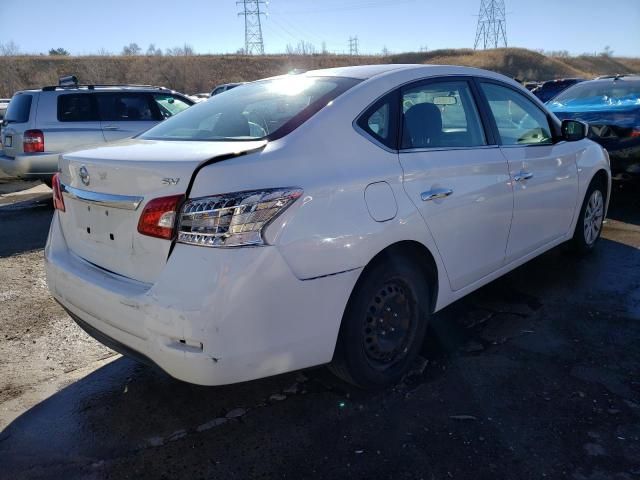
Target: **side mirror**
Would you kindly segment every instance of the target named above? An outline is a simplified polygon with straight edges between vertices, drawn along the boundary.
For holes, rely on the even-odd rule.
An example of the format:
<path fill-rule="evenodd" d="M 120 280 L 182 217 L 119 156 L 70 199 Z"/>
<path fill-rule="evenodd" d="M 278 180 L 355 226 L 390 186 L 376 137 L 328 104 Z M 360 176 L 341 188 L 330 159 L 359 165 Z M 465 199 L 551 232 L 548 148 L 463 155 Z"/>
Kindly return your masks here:
<path fill-rule="evenodd" d="M 582 121 L 566 119 L 562 121 L 561 128 L 562 138 L 567 141 L 578 141 L 584 139 L 587 135 L 588 129 L 588 125 Z"/>

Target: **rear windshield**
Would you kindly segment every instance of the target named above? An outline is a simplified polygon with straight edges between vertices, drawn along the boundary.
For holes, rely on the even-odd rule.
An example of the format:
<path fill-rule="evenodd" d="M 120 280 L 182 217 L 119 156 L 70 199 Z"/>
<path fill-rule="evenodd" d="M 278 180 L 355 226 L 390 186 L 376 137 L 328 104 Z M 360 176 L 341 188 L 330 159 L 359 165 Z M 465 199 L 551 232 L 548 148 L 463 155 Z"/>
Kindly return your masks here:
<path fill-rule="evenodd" d="M 584 82 L 573 86 L 561 93 L 553 100 L 552 104 L 565 104 L 576 101 L 587 100 L 594 104 L 603 103 L 613 104 L 620 103 L 637 103 L 640 107 L 640 81 L 636 81 L 619 80 L 617 81 L 604 81 Z"/>
<path fill-rule="evenodd" d="M 18 94 L 12 98 L 10 102 L 4 117 L 4 123 L 25 123 L 29 121 L 29 118 L 32 101 L 32 95 L 26 94 Z"/>
<path fill-rule="evenodd" d="M 190 140 L 213 141 L 273 139 L 283 136 L 298 126 L 336 97 L 360 81 L 354 79 L 337 77 L 288 76 L 245 84 L 198 104 L 146 131 L 139 138 L 161 140 Z"/>

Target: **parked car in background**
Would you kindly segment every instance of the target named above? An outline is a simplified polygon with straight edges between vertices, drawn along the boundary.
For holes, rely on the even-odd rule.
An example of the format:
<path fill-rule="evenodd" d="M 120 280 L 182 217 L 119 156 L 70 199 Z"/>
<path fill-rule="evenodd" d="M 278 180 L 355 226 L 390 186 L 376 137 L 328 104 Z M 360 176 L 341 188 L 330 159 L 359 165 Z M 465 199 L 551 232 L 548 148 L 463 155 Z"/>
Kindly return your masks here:
<path fill-rule="evenodd" d="M 611 161 L 611 168 L 614 178 L 625 180 L 633 178 L 640 178 L 640 75 L 621 75 L 581 83 L 566 90 L 549 102 L 548 107 L 559 119 L 576 119 L 589 123 L 589 138 L 599 143 L 608 151 Z"/>
<path fill-rule="evenodd" d="M 538 82 L 532 81 L 525 81 L 523 85 L 527 90 L 531 91 L 538 87 L 540 85 Z"/>
<path fill-rule="evenodd" d="M 155 363 L 176 378 L 197 384 L 218 385 L 244 381 L 331 362 L 333 371 L 346 380 L 367 389 L 395 383 L 407 372 L 422 347 L 431 314 L 551 248 L 567 241 L 576 252 L 590 252 L 599 238 L 608 203 L 611 176 L 605 150 L 585 137 L 585 124 L 567 119 L 562 124 L 534 97 L 515 81 L 493 72 L 455 66 L 377 65 L 312 71 L 254 82 L 204 102 L 128 141 L 61 155 L 61 172 L 54 177 L 54 215 L 45 251 L 47 280 L 51 292 L 78 324 L 105 344 L 148 363 Z"/>
<path fill-rule="evenodd" d="M 210 95 L 210 96 L 214 96 L 242 85 L 247 82 L 240 82 L 238 83 L 229 83 L 216 86 L 212 91 Z"/>
<path fill-rule="evenodd" d="M 566 78 L 562 79 L 558 79 L 546 81 L 542 83 L 537 87 L 530 91 L 543 102 L 546 103 L 561 92 L 571 86 L 583 81 L 585 79 L 577 78 Z"/>
<path fill-rule="evenodd" d="M 56 86 L 49 86 L 36 90 L 18 91 L 11 99 L 2 124 L 2 151 L 0 155 L 0 168 L 5 174 L 21 178 L 39 179 L 50 185 L 52 175 L 58 170 L 58 158 L 60 153 L 90 145 L 119 140 L 137 135 L 194 104 L 192 100 L 177 92 L 161 87 L 137 85 L 79 85 L 74 77 L 66 77 Z"/>

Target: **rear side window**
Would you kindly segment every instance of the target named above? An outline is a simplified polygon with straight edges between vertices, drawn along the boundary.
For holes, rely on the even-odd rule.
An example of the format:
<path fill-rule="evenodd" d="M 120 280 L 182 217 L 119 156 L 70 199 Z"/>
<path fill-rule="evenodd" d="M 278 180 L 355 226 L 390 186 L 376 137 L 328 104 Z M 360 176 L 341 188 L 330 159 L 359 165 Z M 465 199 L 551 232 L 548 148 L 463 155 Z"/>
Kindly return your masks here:
<path fill-rule="evenodd" d="M 4 121 L 8 123 L 25 123 L 29 121 L 30 113 L 33 97 L 32 95 L 26 94 L 18 94 L 11 99 L 4 118 Z"/>
<path fill-rule="evenodd" d="M 477 109 L 468 83 L 464 81 L 443 81 L 441 82 L 430 82 L 422 85 L 409 87 L 403 90 L 402 95 L 403 123 L 402 148 L 430 148 L 473 147 L 487 144 Z"/>
<path fill-rule="evenodd" d="M 102 121 L 157 121 L 162 120 L 157 104 L 153 100 L 151 95 L 140 93 L 123 93 L 97 94 L 100 117 Z"/>
<path fill-rule="evenodd" d="M 58 120 L 61 122 L 81 122 L 98 121 L 99 119 L 94 95 L 90 94 L 71 94 L 67 95 L 60 95 L 58 98 Z"/>
<path fill-rule="evenodd" d="M 388 147 L 395 149 L 397 148 L 398 116 L 398 92 L 394 92 L 379 100 L 360 116 L 356 124 L 366 133 L 374 139 Z"/>

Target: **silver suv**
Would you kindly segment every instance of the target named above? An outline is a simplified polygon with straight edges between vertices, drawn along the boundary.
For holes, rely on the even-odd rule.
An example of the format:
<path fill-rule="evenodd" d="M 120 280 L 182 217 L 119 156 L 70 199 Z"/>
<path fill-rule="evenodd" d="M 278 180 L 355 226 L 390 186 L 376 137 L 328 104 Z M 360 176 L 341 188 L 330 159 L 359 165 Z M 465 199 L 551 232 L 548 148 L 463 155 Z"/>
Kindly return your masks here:
<path fill-rule="evenodd" d="M 74 77 L 63 77 L 58 86 L 50 86 L 37 90 L 26 90 L 18 92 L 12 97 L 2 123 L 1 133 L 2 147 L 0 154 L 0 170 L 9 176 L 41 180 L 50 186 L 52 175 L 57 171 L 59 154 L 79 148 L 133 137 L 194 104 L 193 100 L 179 93 L 166 88 L 143 85 L 79 85 Z"/>

